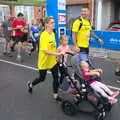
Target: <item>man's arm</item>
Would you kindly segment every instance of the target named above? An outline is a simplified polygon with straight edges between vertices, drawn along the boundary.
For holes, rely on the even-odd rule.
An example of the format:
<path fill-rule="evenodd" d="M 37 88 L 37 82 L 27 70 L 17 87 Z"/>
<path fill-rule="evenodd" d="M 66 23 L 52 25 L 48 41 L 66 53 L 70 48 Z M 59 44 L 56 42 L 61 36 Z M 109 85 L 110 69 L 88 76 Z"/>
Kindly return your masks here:
<path fill-rule="evenodd" d="M 80 49 L 77 45 L 77 32 L 72 32 L 72 39 L 75 47 L 74 51 L 77 52 L 81 51 L 80 50 Z"/>
<path fill-rule="evenodd" d="M 91 33 L 91 37 L 95 38 L 97 41 L 98 39 L 98 41 L 100 44 L 104 44 L 104 41 L 97 36 L 92 32 Z"/>
<path fill-rule="evenodd" d="M 72 32 L 72 37 L 74 45 L 77 46 L 77 33 L 76 32 Z"/>
<path fill-rule="evenodd" d="M 80 23 L 81 22 L 77 19 L 73 22 L 72 31 L 72 39 L 75 46 L 77 46 L 77 36 Z"/>

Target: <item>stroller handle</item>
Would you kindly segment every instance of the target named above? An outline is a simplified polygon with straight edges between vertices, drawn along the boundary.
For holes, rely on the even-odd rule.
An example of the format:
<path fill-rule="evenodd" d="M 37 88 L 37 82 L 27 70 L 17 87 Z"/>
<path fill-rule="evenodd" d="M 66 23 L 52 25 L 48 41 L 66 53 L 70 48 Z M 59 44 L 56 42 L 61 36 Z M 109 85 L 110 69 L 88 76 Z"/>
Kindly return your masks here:
<path fill-rule="evenodd" d="M 74 56 L 74 54 L 70 52 L 66 52 L 64 53 L 72 56 Z M 64 54 L 62 54 L 62 65 L 64 62 Z"/>
<path fill-rule="evenodd" d="M 74 54 L 70 52 L 66 52 L 64 53 L 72 56 L 74 56 Z"/>

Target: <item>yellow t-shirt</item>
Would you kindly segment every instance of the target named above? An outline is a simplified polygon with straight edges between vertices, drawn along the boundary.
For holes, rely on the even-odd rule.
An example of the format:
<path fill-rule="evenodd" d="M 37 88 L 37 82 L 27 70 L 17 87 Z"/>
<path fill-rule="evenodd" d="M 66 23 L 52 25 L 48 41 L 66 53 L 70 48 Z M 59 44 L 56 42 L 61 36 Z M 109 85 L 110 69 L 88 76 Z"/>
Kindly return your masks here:
<path fill-rule="evenodd" d="M 87 48 L 89 45 L 90 33 L 92 29 L 91 25 L 89 21 L 81 17 L 81 21 L 78 19 L 74 21 L 72 29 L 72 32 L 77 32 L 78 33 L 77 36 L 77 46 L 79 47 L 83 47 Z M 79 27 L 81 22 L 82 24 L 82 25 L 79 31 Z"/>
<path fill-rule="evenodd" d="M 56 59 L 56 56 L 52 55 L 49 55 L 44 52 L 46 50 L 48 50 L 52 52 L 56 52 L 57 51 L 56 48 L 56 44 L 55 37 L 54 33 L 50 34 L 46 31 L 44 31 L 41 35 L 40 40 L 40 44 L 39 42 L 40 46 L 38 58 L 38 69 L 44 70 L 51 69 L 53 67 L 55 67 L 53 66 L 57 63 Z"/>

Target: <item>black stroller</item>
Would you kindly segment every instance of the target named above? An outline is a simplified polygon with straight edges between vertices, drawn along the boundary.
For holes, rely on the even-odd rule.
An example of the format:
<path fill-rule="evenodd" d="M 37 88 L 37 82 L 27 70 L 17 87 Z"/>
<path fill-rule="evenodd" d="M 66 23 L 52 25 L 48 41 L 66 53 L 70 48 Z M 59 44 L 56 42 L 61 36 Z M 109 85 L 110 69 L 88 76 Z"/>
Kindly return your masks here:
<path fill-rule="evenodd" d="M 112 107 L 111 103 L 109 103 L 107 99 L 103 97 L 98 93 L 92 90 L 92 89 L 86 82 L 82 77 L 81 75 L 81 71 L 79 66 L 78 55 L 72 55 L 71 53 L 65 53 L 70 55 L 68 56 L 73 56 L 68 59 L 70 59 L 68 65 L 64 64 L 64 57 L 60 66 L 62 67 L 64 75 L 65 76 L 63 81 L 60 87 L 59 91 L 62 98 L 61 107 L 64 113 L 71 116 L 76 114 L 79 110 L 86 113 L 93 113 L 94 117 L 95 115 L 95 120 L 104 120 L 107 114 L 108 113 L 109 113 Z M 91 106 L 92 110 L 81 110 L 78 108 L 83 108 L 84 101 L 85 101 Z"/>

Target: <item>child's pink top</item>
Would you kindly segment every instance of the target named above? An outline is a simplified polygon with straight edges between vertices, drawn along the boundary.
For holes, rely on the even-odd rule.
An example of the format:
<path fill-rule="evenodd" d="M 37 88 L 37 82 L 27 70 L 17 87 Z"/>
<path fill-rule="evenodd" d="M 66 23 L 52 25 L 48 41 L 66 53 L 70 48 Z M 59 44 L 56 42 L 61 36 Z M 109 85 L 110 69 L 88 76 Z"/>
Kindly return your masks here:
<path fill-rule="evenodd" d="M 83 79 L 84 77 L 85 81 L 89 82 L 87 83 L 90 84 L 91 84 L 95 81 L 88 81 L 90 80 L 90 76 L 85 74 L 87 73 L 85 72 L 89 72 L 91 70 L 85 71 L 87 70 L 82 70 Z"/>
<path fill-rule="evenodd" d="M 60 45 L 58 48 L 59 53 L 60 52 L 65 52 L 63 53 L 67 52 L 70 52 L 71 51 L 69 45 L 63 46 L 64 45 Z M 67 60 L 68 55 L 66 53 L 64 56 L 64 61 L 66 64 Z"/>

